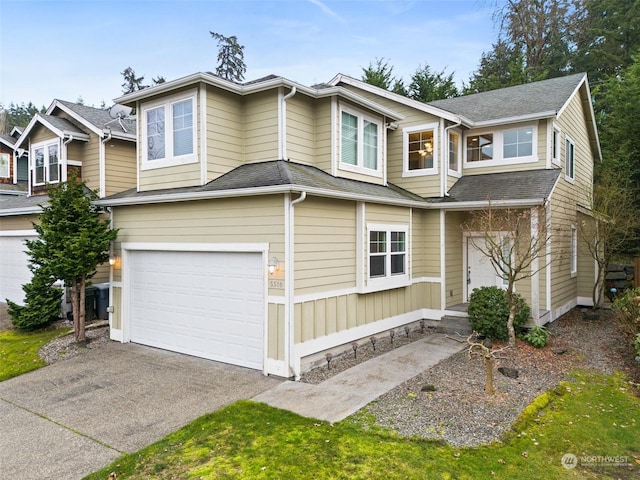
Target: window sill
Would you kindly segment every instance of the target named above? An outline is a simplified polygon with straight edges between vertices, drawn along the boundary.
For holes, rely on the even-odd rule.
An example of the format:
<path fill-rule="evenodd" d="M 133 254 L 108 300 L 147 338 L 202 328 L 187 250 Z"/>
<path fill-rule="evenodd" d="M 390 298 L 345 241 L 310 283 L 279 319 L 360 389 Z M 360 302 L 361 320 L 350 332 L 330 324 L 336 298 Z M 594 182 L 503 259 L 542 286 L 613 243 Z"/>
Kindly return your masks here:
<path fill-rule="evenodd" d="M 475 168 L 503 166 L 515 165 L 531 163 L 538 163 L 538 157 L 521 157 L 523 158 L 509 159 L 504 159 L 482 160 L 477 161 L 473 162 L 469 162 L 465 161 L 464 165 L 464 169 L 471 169 Z"/>
<path fill-rule="evenodd" d="M 402 176 L 403 178 L 412 177 L 428 176 L 437 175 L 438 173 L 438 169 L 436 168 L 428 168 L 430 169 L 408 170 L 403 170 Z"/>
<path fill-rule="evenodd" d="M 366 285 L 362 286 L 358 291 L 358 293 L 363 294 L 371 293 L 399 288 L 407 287 L 411 285 L 411 280 L 408 274 L 405 275 L 381 278 L 366 279 Z"/>
<path fill-rule="evenodd" d="M 197 163 L 198 159 L 197 155 L 193 154 L 180 157 L 167 158 L 163 159 L 153 160 L 146 160 L 142 162 L 141 166 L 141 170 L 152 170 L 162 168 L 192 164 Z"/>

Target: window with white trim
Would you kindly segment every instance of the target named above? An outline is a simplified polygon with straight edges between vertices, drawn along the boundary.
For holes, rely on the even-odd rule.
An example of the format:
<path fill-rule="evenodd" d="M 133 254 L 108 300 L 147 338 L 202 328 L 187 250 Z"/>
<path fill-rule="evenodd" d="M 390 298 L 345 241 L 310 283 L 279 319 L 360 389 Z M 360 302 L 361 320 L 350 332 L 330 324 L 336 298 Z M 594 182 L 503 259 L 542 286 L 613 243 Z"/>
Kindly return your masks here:
<path fill-rule="evenodd" d="M 382 137 L 383 131 L 381 119 L 349 107 L 341 106 L 340 111 L 340 153 L 339 164 L 341 169 L 380 176 L 382 172 Z"/>
<path fill-rule="evenodd" d="M 575 181 L 575 145 L 573 141 L 568 137 L 566 137 L 565 152 L 565 178 L 572 183 Z"/>
<path fill-rule="evenodd" d="M 404 225 L 390 225 L 368 224 L 367 229 L 367 286 L 375 288 L 394 288 L 404 285 L 409 280 L 408 247 L 408 227 Z"/>
<path fill-rule="evenodd" d="M 9 176 L 9 169 L 10 155 L 7 153 L 0 153 L 0 178 L 8 178 Z"/>
<path fill-rule="evenodd" d="M 434 174 L 437 173 L 437 164 L 436 159 L 437 153 L 437 123 L 432 123 L 403 129 L 403 176 L 410 176 Z"/>
<path fill-rule="evenodd" d="M 578 246 L 578 242 L 577 229 L 575 225 L 571 225 L 571 250 L 570 267 L 571 275 L 574 276 L 577 274 L 577 268 Z"/>
<path fill-rule="evenodd" d="M 195 113 L 196 109 L 196 102 L 195 91 L 188 94 L 170 97 L 160 102 L 155 102 L 147 106 L 143 106 L 141 114 L 142 122 L 142 170 L 197 162 L 197 157 L 195 149 L 196 143 Z"/>
<path fill-rule="evenodd" d="M 465 168 L 472 168 L 537 162 L 537 125 L 530 124 L 511 128 L 489 131 L 483 131 L 469 132 L 465 137 Z"/>
<path fill-rule="evenodd" d="M 448 134 L 448 168 L 450 172 L 460 173 L 461 142 L 459 133 L 450 131 Z"/>
<path fill-rule="evenodd" d="M 552 149 L 551 153 L 552 157 L 552 163 L 557 164 L 555 165 L 560 165 L 560 149 L 561 145 L 560 143 L 561 139 L 561 135 L 560 131 L 558 127 L 554 126 L 552 134 Z"/>
<path fill-rule="evenodd" d="M 57 140 L 55 143 L 43 144 L 37 144 L 32 147 L 33 168 L 34 172 L 34 185 L 43 185 L 46 183 L 58 183 L 60 179 L 59 144 Z"/>

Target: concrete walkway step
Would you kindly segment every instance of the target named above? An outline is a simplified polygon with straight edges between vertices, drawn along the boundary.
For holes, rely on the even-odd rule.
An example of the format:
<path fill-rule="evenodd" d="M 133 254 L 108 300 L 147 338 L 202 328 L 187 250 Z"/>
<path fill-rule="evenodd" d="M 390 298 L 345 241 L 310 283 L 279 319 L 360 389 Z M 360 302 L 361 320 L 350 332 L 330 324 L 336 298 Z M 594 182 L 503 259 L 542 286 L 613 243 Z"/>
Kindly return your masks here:
<path fill-rule="evenodd" d="M 463 349 L 465 345 L 447 338 L 442 334 L 435 333 L 424 338 L 398 348 L 348 369 L 330 378 L 318 385 L 289 381 L 283 383 L 254 397 L 254 401 L 265 403 L 274 407 L 288 410 L 304 416 L 332 422 L 340 421 L 359 410 L 383 394 Z"/>
<path fill-rule="evenodd" d="M 463 336 L 467 336 L 472 333 L 471 323 L 467 317 L 459 317 L 446 315 L 440 321 L 436 326 L 436 332 L 445 334 L 454 335 L 457 333 Z"/>

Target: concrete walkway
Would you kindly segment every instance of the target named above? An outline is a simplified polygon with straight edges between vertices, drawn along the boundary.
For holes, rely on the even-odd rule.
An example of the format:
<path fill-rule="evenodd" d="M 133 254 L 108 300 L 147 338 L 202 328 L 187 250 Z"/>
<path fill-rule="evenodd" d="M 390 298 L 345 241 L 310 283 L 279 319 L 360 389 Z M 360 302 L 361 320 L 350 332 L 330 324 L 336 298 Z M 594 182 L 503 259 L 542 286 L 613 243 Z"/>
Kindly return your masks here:
<path fill-rule="evenodd" d="M 398 348 L 346 370 L 317 385 L 287 381 L 257 395 L 252 400 L 265 403 L 271 406 L 292 411 L 301 415 L 331 422 L 337 422 L 356 412 L 383 394 L 465 348 L 464 344 L 446 338 L 444 334 L 433 334 L 422 339 Z"/>

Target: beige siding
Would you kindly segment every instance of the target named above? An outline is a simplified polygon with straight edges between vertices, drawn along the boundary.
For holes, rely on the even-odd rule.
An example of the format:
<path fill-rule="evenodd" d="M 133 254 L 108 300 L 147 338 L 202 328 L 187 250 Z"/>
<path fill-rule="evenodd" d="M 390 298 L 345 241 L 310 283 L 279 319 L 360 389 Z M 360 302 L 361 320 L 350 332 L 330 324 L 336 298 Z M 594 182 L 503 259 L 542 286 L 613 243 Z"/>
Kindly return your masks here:
<path fill-rule="evenodd" d="M 270 303 L 268 306 L 268 322 L 267 357 L 278 360 L 284 360 L 285 356 L 285 346 L 284 342 L 285 334 L 284 329 L 285 305 Z"/>
<path fill-rule="evenodd" d="M 332 156 L 331 121 L 331 109 L 332 99 L 325 98 L 316 100 L 315 111 L 315 115 L 316 135 L 315 166 L 323 170 L 328 173 L 332 173 Z"/>
<path fill-rule="evenodd" d="M 313 100 L 306 96 L 300 95 L 295 95 L 286 101 L 286 107 L 287 116 L 286 121 L 287 145 L 287 158 L 297 162 L 310 164 L 314 162 L 315 146 L 315 110 Z"/>
<path fill-rule="evenodd" d="M 295 275 L 296 295 L 306 294 L 343 288 L 353 288 L 356 284 L 356 203 L 311 197 L 294 207 L 295 221 Z"/>
<path fill-rule="evenodd" d="M 440 215 L 439 211 L 433 210 L 425 210 L 413 209 L 412 236 L 412 275 L 414 278 L 425 277 L 440 277 Z"/>
<path fill-rule="evenodd" d="M 84 144 L 82 151 L 82 158 L 78 159 L 82 162 L 82 179 L 91 190 L 98 190 L 100 187 L 100 171 L 99 158 L 100 140 L 97 135 L 91 134 L 89 141 Z"/>
<path fill-rule="evenodd" d="M 0 231 L 27 230 L 33 230 L 33 222 L 38 223 L 38 215 L 21 215 L 17 216 L 0 216 Z"/>
<path fill-rule="evenodd" d="M 29 135 L 30 143 L 34 144 L 56 140 L 59 140 L 59 137 L 54 133 L 45 127 L 39 124 L 34 126 Z"/>
<path fill-rule="evenodd" d="M 294 343 L 300 343 L 367 324 L 397 316 L 425 308 L 440 309 L 440 283 L 418 283 L 408 287 L 382 291 L 364 295 L 356 294 L 342 295 L 295 304 L 294 311 L 295 318 L 294 327 Z"/>
<path fill-rule="evenodd" d="M 445 219 L 445 258 L 446 278 L 445 282 L 446 294 L 446 306 L 450 306 L 465 302 L 466 300 L 463 296 L 463 234 L 461 226 L 464 220 L 463 214 L 459 212 L 447 212 Z"/>
<path fill-rule="evenodd" d="M 207 112 L 206 120 L 207 142 L 207 181 L 210 181 L 242 164 L 244 139 L 243 128 L 243 101 L 240 96 L 208 86 L 206 104 Z"/>
<path fill-rule="evenodd" d="M 122 288 L 112 286 L 111 292 L 110 305 L 114 305 L 120 306 L 122 302 Z M 120 307 L 114 309 L 114 310 L 111 314 L 111 328 L 116 329 L 122 329 L 122 321 L 120 311 L 121 313 Z"/>
<path fill-rule="evenodd" d="M 578 243 L 579 247 L 578 256 L 578 296 L 590 299 L 593 297 L 593 290 L 596 279 L 596 264 L 594 259 L 588 249 L 585 238 L 581 234 L 581 230 L 585 224 L 592 224 L 593 220 L 589 217 L 579 214 L 578 219 L 579 230 Z"/>
<path fill-rule="evenodd" d="M 137 183 L 136 178 L 136 147 L 135 143 L 121 140 L 111 140 L 105 144 L 105 171 L 106 175 L 105 179 L 106 195 L 111 195 L 131 188 L 135 188 Z"/>
<path fill-rule="evenodd" d="M 278 91 L 274 89 L 264 92 L 258 93 L 245 97 L 244 110 L 245 162 L 252 162 L 278 159 Z"/>

